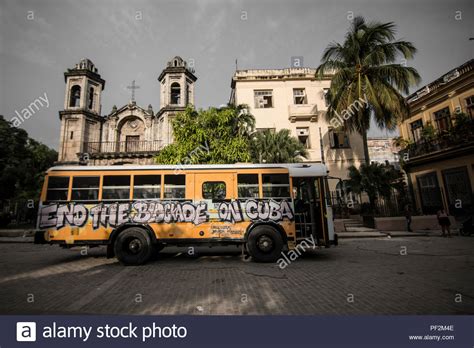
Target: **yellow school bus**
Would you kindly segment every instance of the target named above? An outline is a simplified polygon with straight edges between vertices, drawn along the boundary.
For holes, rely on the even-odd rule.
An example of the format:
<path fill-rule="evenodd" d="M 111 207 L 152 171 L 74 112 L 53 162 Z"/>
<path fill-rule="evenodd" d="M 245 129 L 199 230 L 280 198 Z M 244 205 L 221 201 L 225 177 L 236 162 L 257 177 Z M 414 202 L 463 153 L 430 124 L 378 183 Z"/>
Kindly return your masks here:
<path fill-rule="evenodd" d="M 57 166 L 48 170 L 41 195 L 35 238 L 35 243 L 59 244 L 64 247 L 106 245 L 108 257 L 116 256 L 123 265 L 138 265 L 147 262 L 153 254 L 167 246 L 227 245 L 235 244 L 240 246 L 257 262 L 273 262 L 282 256 L 282 252 L 295 249 L 301 244 L 328 247 L 332 244 L 337 244 L 337 237 L 334 233 L 331 209 L 326 198 L 327 186 L 327 168 L 321 164 L 236 164 L 232 165 L 134 166 Z"/>

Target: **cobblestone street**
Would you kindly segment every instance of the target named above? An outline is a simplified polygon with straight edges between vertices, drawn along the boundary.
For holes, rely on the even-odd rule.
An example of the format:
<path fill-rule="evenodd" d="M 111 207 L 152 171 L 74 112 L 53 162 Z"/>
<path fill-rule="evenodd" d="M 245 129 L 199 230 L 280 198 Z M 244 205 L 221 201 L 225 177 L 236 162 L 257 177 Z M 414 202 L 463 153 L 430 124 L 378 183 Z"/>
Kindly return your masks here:
<path fill-rule="evenodd" d="M 81 249 L 67 250 L 54 246 L 19 243 L 0 243 L 0 313 L 5 314 L 67 314 L 80 313 L 103 314 L 299 314 L 474 314 L 474 237 L 457 237 L 450 239 L 435 237 L 410 237 L 408 238 L 342 240 L 339 246 L 304 255 L 282 270 L 275 264 L 260 264 L 242 260 L 238 248 L 198 248 L 194 257 L 175 249 L 164 249 L 154 261 L 139 267 L 123 267 L 114 259 L 106 259 L 104 248 L 89 249 L 88 255 L 81 255 Z"/>

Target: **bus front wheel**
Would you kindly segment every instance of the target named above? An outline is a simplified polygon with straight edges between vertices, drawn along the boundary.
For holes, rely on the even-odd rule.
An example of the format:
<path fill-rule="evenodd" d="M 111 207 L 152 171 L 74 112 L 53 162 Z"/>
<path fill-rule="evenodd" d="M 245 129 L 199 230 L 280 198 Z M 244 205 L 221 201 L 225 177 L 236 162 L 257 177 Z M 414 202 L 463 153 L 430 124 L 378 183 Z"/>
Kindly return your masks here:
<path fill-rule="evenodd" d="M 271 226 L 262 225 L 256 227 L 250 232 L 247 243 L 247 246 L 249 253 L 256 262 L 275 262 L 280 257 L 283 247 L 283 240 L 279 232 Z"/>
<path fill-rule="evenodd" d="M 140 265 L 146 263 L 152 255 L 154 250 L 151 239 L 147 232 L 140 228 L 127 228 L 118 235 L 114 244 L 114 251 L 117 258 L 123 265 Z"/>

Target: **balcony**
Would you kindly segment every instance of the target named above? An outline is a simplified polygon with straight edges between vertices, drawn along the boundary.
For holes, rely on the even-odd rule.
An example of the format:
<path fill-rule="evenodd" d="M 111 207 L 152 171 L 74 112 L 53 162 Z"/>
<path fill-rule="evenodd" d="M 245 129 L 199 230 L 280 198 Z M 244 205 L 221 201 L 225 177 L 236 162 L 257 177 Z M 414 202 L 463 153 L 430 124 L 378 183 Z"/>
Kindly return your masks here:
<path fill-rule="evenodd" d="M 288 106 L 289 118 L 290 121 L 293 122 L 305 120 L 309 120 L 312 122 L 317 122 L 318 110 L 316 104 L 292 104 Z"/>
<path fill-rule="evenodd" d="M 438 133 L 433 139 L 426 140 L 426 139 L 410 144 L 404 149 L 399 152 L 400 159 L 404 161 L 406 165 L 421 164 L 445 158 L 454 158 L 461 155 L 474 153 L 474 119 L 461 127 L 453 128 L 451 130 Z"/>
<path fill-rule="evenodd" d="M 161 141 L 158 140 L 154 141 L 131 141 L 109 142 L 84 142 L 84 153 L 96 158 L 101 157 L 124 157 L 147 156 L 155 155 L 161 148 Z"/>

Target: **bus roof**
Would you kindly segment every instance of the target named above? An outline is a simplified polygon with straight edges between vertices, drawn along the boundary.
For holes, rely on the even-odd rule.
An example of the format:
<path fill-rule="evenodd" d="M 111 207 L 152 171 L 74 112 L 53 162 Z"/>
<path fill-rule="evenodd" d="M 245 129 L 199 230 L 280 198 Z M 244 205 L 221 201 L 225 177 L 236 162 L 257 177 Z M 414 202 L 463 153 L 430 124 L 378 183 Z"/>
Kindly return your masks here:
<path fill-rule="evenodd" d="M 318 176 L 327 176 L 328 173 L 327 168 L 324 164 L 318 163 L 296 163 L 274 164 L 251 164 L 244 163 L 242 164 L 212 164 L 190 165 L 123 165 L 101 166 L 87 166 L 83 165 L 67 166 L 57 166 L 50 168 L 47 172 L 49 173 L 57 171 L 109 171 L 144 170 L 184 170 L 235 169 L 266 169 L 284 168 L 288 169 L 291 176 L 301 177 Z"/>

